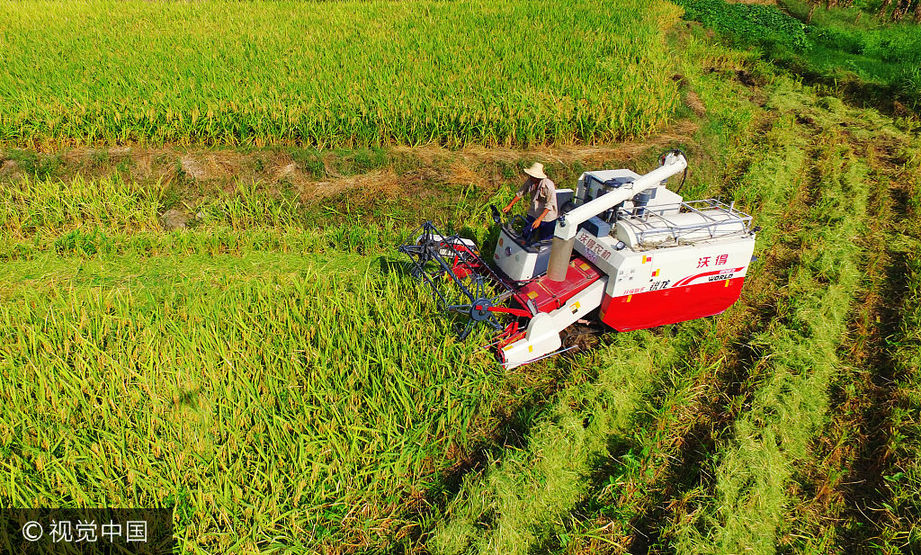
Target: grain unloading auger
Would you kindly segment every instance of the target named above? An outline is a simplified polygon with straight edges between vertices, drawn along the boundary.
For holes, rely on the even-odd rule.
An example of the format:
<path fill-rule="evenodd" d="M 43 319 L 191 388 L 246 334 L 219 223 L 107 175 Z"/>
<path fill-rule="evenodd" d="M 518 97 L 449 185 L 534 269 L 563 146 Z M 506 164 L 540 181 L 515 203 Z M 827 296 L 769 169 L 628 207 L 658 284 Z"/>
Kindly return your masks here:
<path fill-rule="evenodd" d="M 753 253 L 757 228 L 751 228 L 751 217 L 715 199 L 688 201 L 666 187 L 667 179 L 687 170 L 687 161 L 681 151 L 671 151 L 662 156 L 659 167 L 643 176 L 625 168 L 582 173 L 574 194 L 569 188 L 556 191 L 561 212 L 551 240 L 529 244 L 522 237 L 514 219 L 504 223 L 498 211 L 492 206 L 493 218 L 500 229 L 491 265 L 487 264 L 472 241 L 455 236 L 443 237 L 431 223 L 424 224 L 418 241 L 399 248 L 412 259 L 413 273 L 433 288 L 435 299 L 441 309 L 467 318 L 460 335 L 466 337 L 474 325 L 482 323 L 496 329 L 498 357 L 508 369 L 557 353 L 563 344 L 559 333 L 597 309 L 600 321 L 619 331 L 636 330 L 720 314 L 738 299 Z"/>

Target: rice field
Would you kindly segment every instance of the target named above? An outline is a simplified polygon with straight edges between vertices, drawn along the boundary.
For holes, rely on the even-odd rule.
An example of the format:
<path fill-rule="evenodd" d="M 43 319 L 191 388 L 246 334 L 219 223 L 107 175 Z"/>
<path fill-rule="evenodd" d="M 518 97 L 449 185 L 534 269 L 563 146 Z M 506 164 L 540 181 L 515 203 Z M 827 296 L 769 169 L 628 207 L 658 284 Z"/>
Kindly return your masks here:
<path fill-rule="evenodd" d="M 920 306 L 921 302 L 921 160 L 917 122 L 853 106 L 762 60 L 757 52 L 728 49 L 703 28 L 678 24 L 680 10 L 667 3 L 565 1 L 455 2 L 37 2 L 0 4 L 0 354 L 0 506 L 168 506 L 182 552 L 412 553 L 791 553 L 918 552 Z M 683 147 L 692 163 L 685 198 L 719 196 L 754 214 L 760 235 L 741 301 L 716 317 L 623 334 L 579 327 L 574 351 L 506 372 L 485 349 L 486 330 L 461 343 L 394 252 L 429 217 L 489 248 L 495 239 L 487 207 L 509 202 L 524 167 L 540 160 L 562 186 L 596 166 L 647 169 L 665 147 Z M 197 175 L 187 160 L 221 160 L 221 148 L 248 177 Z M 188 217 L 176 230 L 165 224 L 169 210 Z"/>
<path fill-rule="evenodd" d="M 485 2 L 481 0 L 439 1 L 241 2 L 159 2 L 99 0 L 36 1 L 0 3 L 0 142 L 20 144 L 165 143 L 216 145 L 300 144 L 324 147 L 385 144 L 514 145 L 608 141 L 650 134 L 672 119 L 680 101 L 662 32 L 678 21 L 680 10 L 665 1 L 619 0 L 613 4 L 593 0 Z"/>
<path fill-rule="evenodd" d="M 0 274 L 0 375 L 2 466 L 7 477 L 2 495 L 5 506 L 173 506 L 179 525 L 178 535 L 186 549 L 255 551 L 280 546 L 341 545 L 359 539 L 369 526 L 395 535 L 399 530 L 399 507 L 432 484 L 453 451 L 468 445 L 474 417 L 490 409 L 500 376 L 486 353 L 454 341 L 446 325 L 429 322 L 430 298 L 413 293 L 403 277 L 382 274 L 369 260 L 354 256 L 323 257 L 251 251 L 245 255 L 129 256 L 46 256 L 5 263 Z"/>

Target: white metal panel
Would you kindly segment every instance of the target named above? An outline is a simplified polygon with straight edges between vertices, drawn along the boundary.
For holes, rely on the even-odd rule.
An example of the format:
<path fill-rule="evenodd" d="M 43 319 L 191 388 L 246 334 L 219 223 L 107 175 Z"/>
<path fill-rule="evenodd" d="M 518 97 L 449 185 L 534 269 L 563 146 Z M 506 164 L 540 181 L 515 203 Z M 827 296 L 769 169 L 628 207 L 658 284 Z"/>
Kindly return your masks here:
<path fill-rule="evenodd" d="M 683 200 L 682 196 L 668 189 L 664 185 L 660 185 L 656 190 L 656 196 L 650 200 L 646 207 L 647 212 L 662 214 L 677 214 L 680 210 L 680 204 Z M 632 206 L 628 206 L 625 202 L 625 208 L 633 208 Z"/>
<path fill-rule="evenodd" d="M 579 178 L 576 191 L 576 198 L 583 202 L 587 198 L 593 199 L 597 197 L 605 181 L 616 178 L 626 178 L 634 180 L 638 179 L 640 175 L 633 171 L 628 169 L 615 169 L 611 170 L 604 170 L 585 172 Z"/>
<path fill-rule="evenodd" d="M 607 295 L 614 296 L 633 294 L 684 285 L 692 285 L 711 279 L 725 279 L 729 277 L 744 277 L 753 254 L 755 238 L 746 232 L 685 245 L 676 245 L 659 248 L 636 250 L 626 247 L 620 250 L 614 250 L 618 240 L 610 236 L 598 238 L 583 228 L 576 237 L 574 250 L 587 259 L 603 273 L 609 276 Z M 687 281 L 681 281 L 699 274 L 711 274 Z"/>
<path fill-rule="evenodd" d="M 724 234 L 743 233 L 747 228 L 747 222 L 738 218 L 730 212 L 721 210 L 711 210 L 704 213 L 687 212 L 668 215 L 668 221 L 675 226 L 690 229 L 679 236 L 682 241 L 693 241 L 710 238 L 715 234 Z M 615 226 L 615 234 L 618 240 L 623 241 L 628 247 L 635 248 L 670 241 L 674 241 L 675 237 L 667 228 L 663 226 L 660 233 L 648 236 L 644 241 L 639 237 L 637 232 L 645 228 L 653 229 L 657 224 L 655 215 L 651 215 L 647 221 L 625 220 L 619 220 Z"/>
<path fill-rule="evenodd" d="M 581 229 L 577 235 L 574 250 L 585 258 L 599 269 L 604 274 L 611 275 L 615 272 L 618 261 L 621 257 L 615 249 L 617 240 L 609 235 L 605 237 L 597 237 L 585 229 Z"/>
<path fill-rule="evenodd" d="M 650 188 L 655 187 L 672 176 L 684 170 L 687 166 L 687 160 L 680 154 L 668 154 L 663 165 L 638 178 L 633 182 L 604 194 L 571 210 L 563 217 L 559 218 L 554 232 L 554 236 L 561 239 L 568 240 L 576 236 L 580 224 L 595 216 L 604 212 L 642 192 Z"/>
<path fill-rule="evenodd" d="M 517 244 L 503 228 L 500 232 L 493 258 L 495 263 L 503 273 L 513 280 L 520 281 L 531 279 L 533 276 L 538 257 L 537 252 L 529 252 Z"/>
<path fill-rule="evenodd" d="M 615 297 L 690 285 L 745 276 L 753 254 L 755 238 L 746 234 L 742 236 L 726 237 L 685 245 L 640 251 L 626 248 L 618 252 L 622 257 L 615 260 L 614 277 L 609 281 L 606 294 Z"/>

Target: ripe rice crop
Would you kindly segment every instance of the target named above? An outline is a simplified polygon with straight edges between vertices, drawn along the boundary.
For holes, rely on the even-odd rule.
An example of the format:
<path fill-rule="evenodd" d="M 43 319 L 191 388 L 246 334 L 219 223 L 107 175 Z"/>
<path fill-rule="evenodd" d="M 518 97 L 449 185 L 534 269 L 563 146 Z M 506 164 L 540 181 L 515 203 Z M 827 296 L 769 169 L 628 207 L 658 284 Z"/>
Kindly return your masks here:
<path fill-rule="evenodd" d="M 921 302 L 918 142 L 886 115 L 853 107 L 769 68 L 756 54 L 728 50 L 695 24 L 673 36 L 678 51 L 666 52 L 660 30 L 672 24 L 676 12 L 665 4 L 618 0 L 606 7 L 587 0 L 483 2 L 99 2 L 38 3 L 0 4 L 0 140 L 52 148 L 0 153 L 0 473 L 2 506 L 159 506 L 171 509 L 182 552 L 503 552 L 858 552 L 871 544 L 891 553 L 918 545 L 921 432 L 918 427 Z M 580 349 L 506 372 L 481 345 L 489 340 L 482 331 L 461 344 L 393 252 L 427 218 L 477 240 L 487 254 L 495 237 L 487 205 L 508 203 L 518 167 L 541 158 L 561 185 L 612 156 L 634 170 L 654 161 L 660 143 L 683 147 L 693 162 L 685 197 L 723 195 L 752 213 L 762 230 L 741 301 L 721 316 L 622 334 L 579 326 L 564 341 Z M 181 146 L 52 150 L 59 143 L 173 141 L 204 144 L 312 143 L 319 146 L 409 142 L 512 144 L 601 140 L 646 132 L 668 119 L 677 86 L 694 114 L 640 152 L 636 145 L 518 150 L 370 148 L 329 155 L 312 148 L 247 148 L 255 177 L 198 175 Z M 874 422 L 850 404 L 857 398 L 885 424 L 871 441 L 861 438 Z M 368 187 L 375 179 L 405 172 L 410 178 Z M 164 217 L 168 209 L 187 219 L 182 230 Z M 336 180 L 322 199 L 318 180 Z M 308 169 L 309 179 L 276 170 Z M 170 171 L 144 171 L 145 160 Z"/>
<path fill-rule="evenodd" d="M 178 535 L 184 546 L 219 552 L 342 542 L 365 526 L 387 527 L 404 496 L 432 481 L 453 447 L 466 444 L 472 418 L 488 408 L 499 375 L 489 354 L 455 341 L 443 320 L 430 320 L 431 302 L 397 274 L 382 274 L 354 254 L 324 258 L 252 251 L 244 256 L 82 257 L 50 254 L 0 265 L 0 468 L 6 476 L 0 496 L 6 506 L 174 506 Z"/>
<path fill-rule="evenodd" d="M 613 4 L 593 0 L 484 2 L 479 0 L 391 2 L 157 2 L 96 0 L 84 1 L 0 3 L 0 140 L 9 143 L 89 143 L 164 142 L 237 145 L 241 144 L 294 143 L 320 146 L 397 143 L 490 144 L 529 144 L 604 141 L 648 134 L 669 120 L 680 102 L 662 33 L 677 20 L 681 10 L 664 1 L 619 0 Z"/>
<path fill-rule="evenodd" d="M 165 189 L 116 178 L 63 180 L 25 178 L 0 185 L 0 422 L 0 468 L 11 477 L 0 489 L 0 497 L 7 506 L 172 506 L 181 546 L 219 552 L 336 545 L 354 541 L 380 542 L 400 526 L 406 501 L 432 484 L 451 462 L 450 452 L 468 447 L 474 419 L 490 413 L 503 376 L 491 354 L 476 347 L 484 340 L 478 332 L 466 343 L 457 342 L 449 321 L 433 317 L 433 300 L 392 262 L 381 262 L 380 254 L 391 251 L 398 233 L 352 224 L 309 230 L 299 225 L 304 214 L 297 202 L 246 182 L 202 201 L 196 208 L 200 218 L 194 229 L 165 233 L 158 219 Z"/>

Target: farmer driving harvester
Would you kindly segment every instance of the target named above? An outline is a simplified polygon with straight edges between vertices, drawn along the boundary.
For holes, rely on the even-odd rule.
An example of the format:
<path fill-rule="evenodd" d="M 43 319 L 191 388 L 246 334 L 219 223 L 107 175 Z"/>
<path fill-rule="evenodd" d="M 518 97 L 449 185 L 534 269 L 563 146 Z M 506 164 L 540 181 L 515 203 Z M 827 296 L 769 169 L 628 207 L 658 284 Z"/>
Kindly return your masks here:
<path fill-rule="evenodd" d="M 602 323 L 621 332 L 644 329 L 720 314 L 738 300 L 752 260 L 758 228 L 750 226 L 753 217 L 715 199 L 685 201 L 681 195 L 667 188 L 667 180 L 688 170 L 687 160 L 680 150 L 669 150 L 659 160 L 659 166 L 642 175 L 626 168 L 582 172 L 574 190 L 556 190 L 538 163 L 523 171 L 529 177 L 503 211 L 507 212 L 527 193 L 531 199 L 526 230 L 532 238 L 552 236 L 552 240 L 525 246 L 517 227 L 519 217 L 504 220 L 498 207 L 489 208 L 498 233 L 490 262 L 481 258 L 475 242 L 459 235 L 443 236 L 431 222 L 424 222 L 416 242 L 399 247 L 412 261 L 411 273 L 430 287 L 434 300 L 441 311 L 457 316 L 458 335 L 465 339 L 476 326 L 484 325 L 498 332 L 493 340 L 499 360 L 507 370 L 565 351 L 562 332 L 595 311 Z"/>
<path fill-rule="evenodd" d="M 542 163 L 534 163 L 532 166 L 523 170 L 527 177 L 513 199 L 502 211 L 507 214 L 515 204 L 526 195 L 530 195 L 531 203 L 527 213 L 526 224 L 522 232 L 522 237 L 529 243 L 549 239 L 553 236 L 554 230 L 558 216 L 558 210 L 555 184 L 545 175 Z"/>

